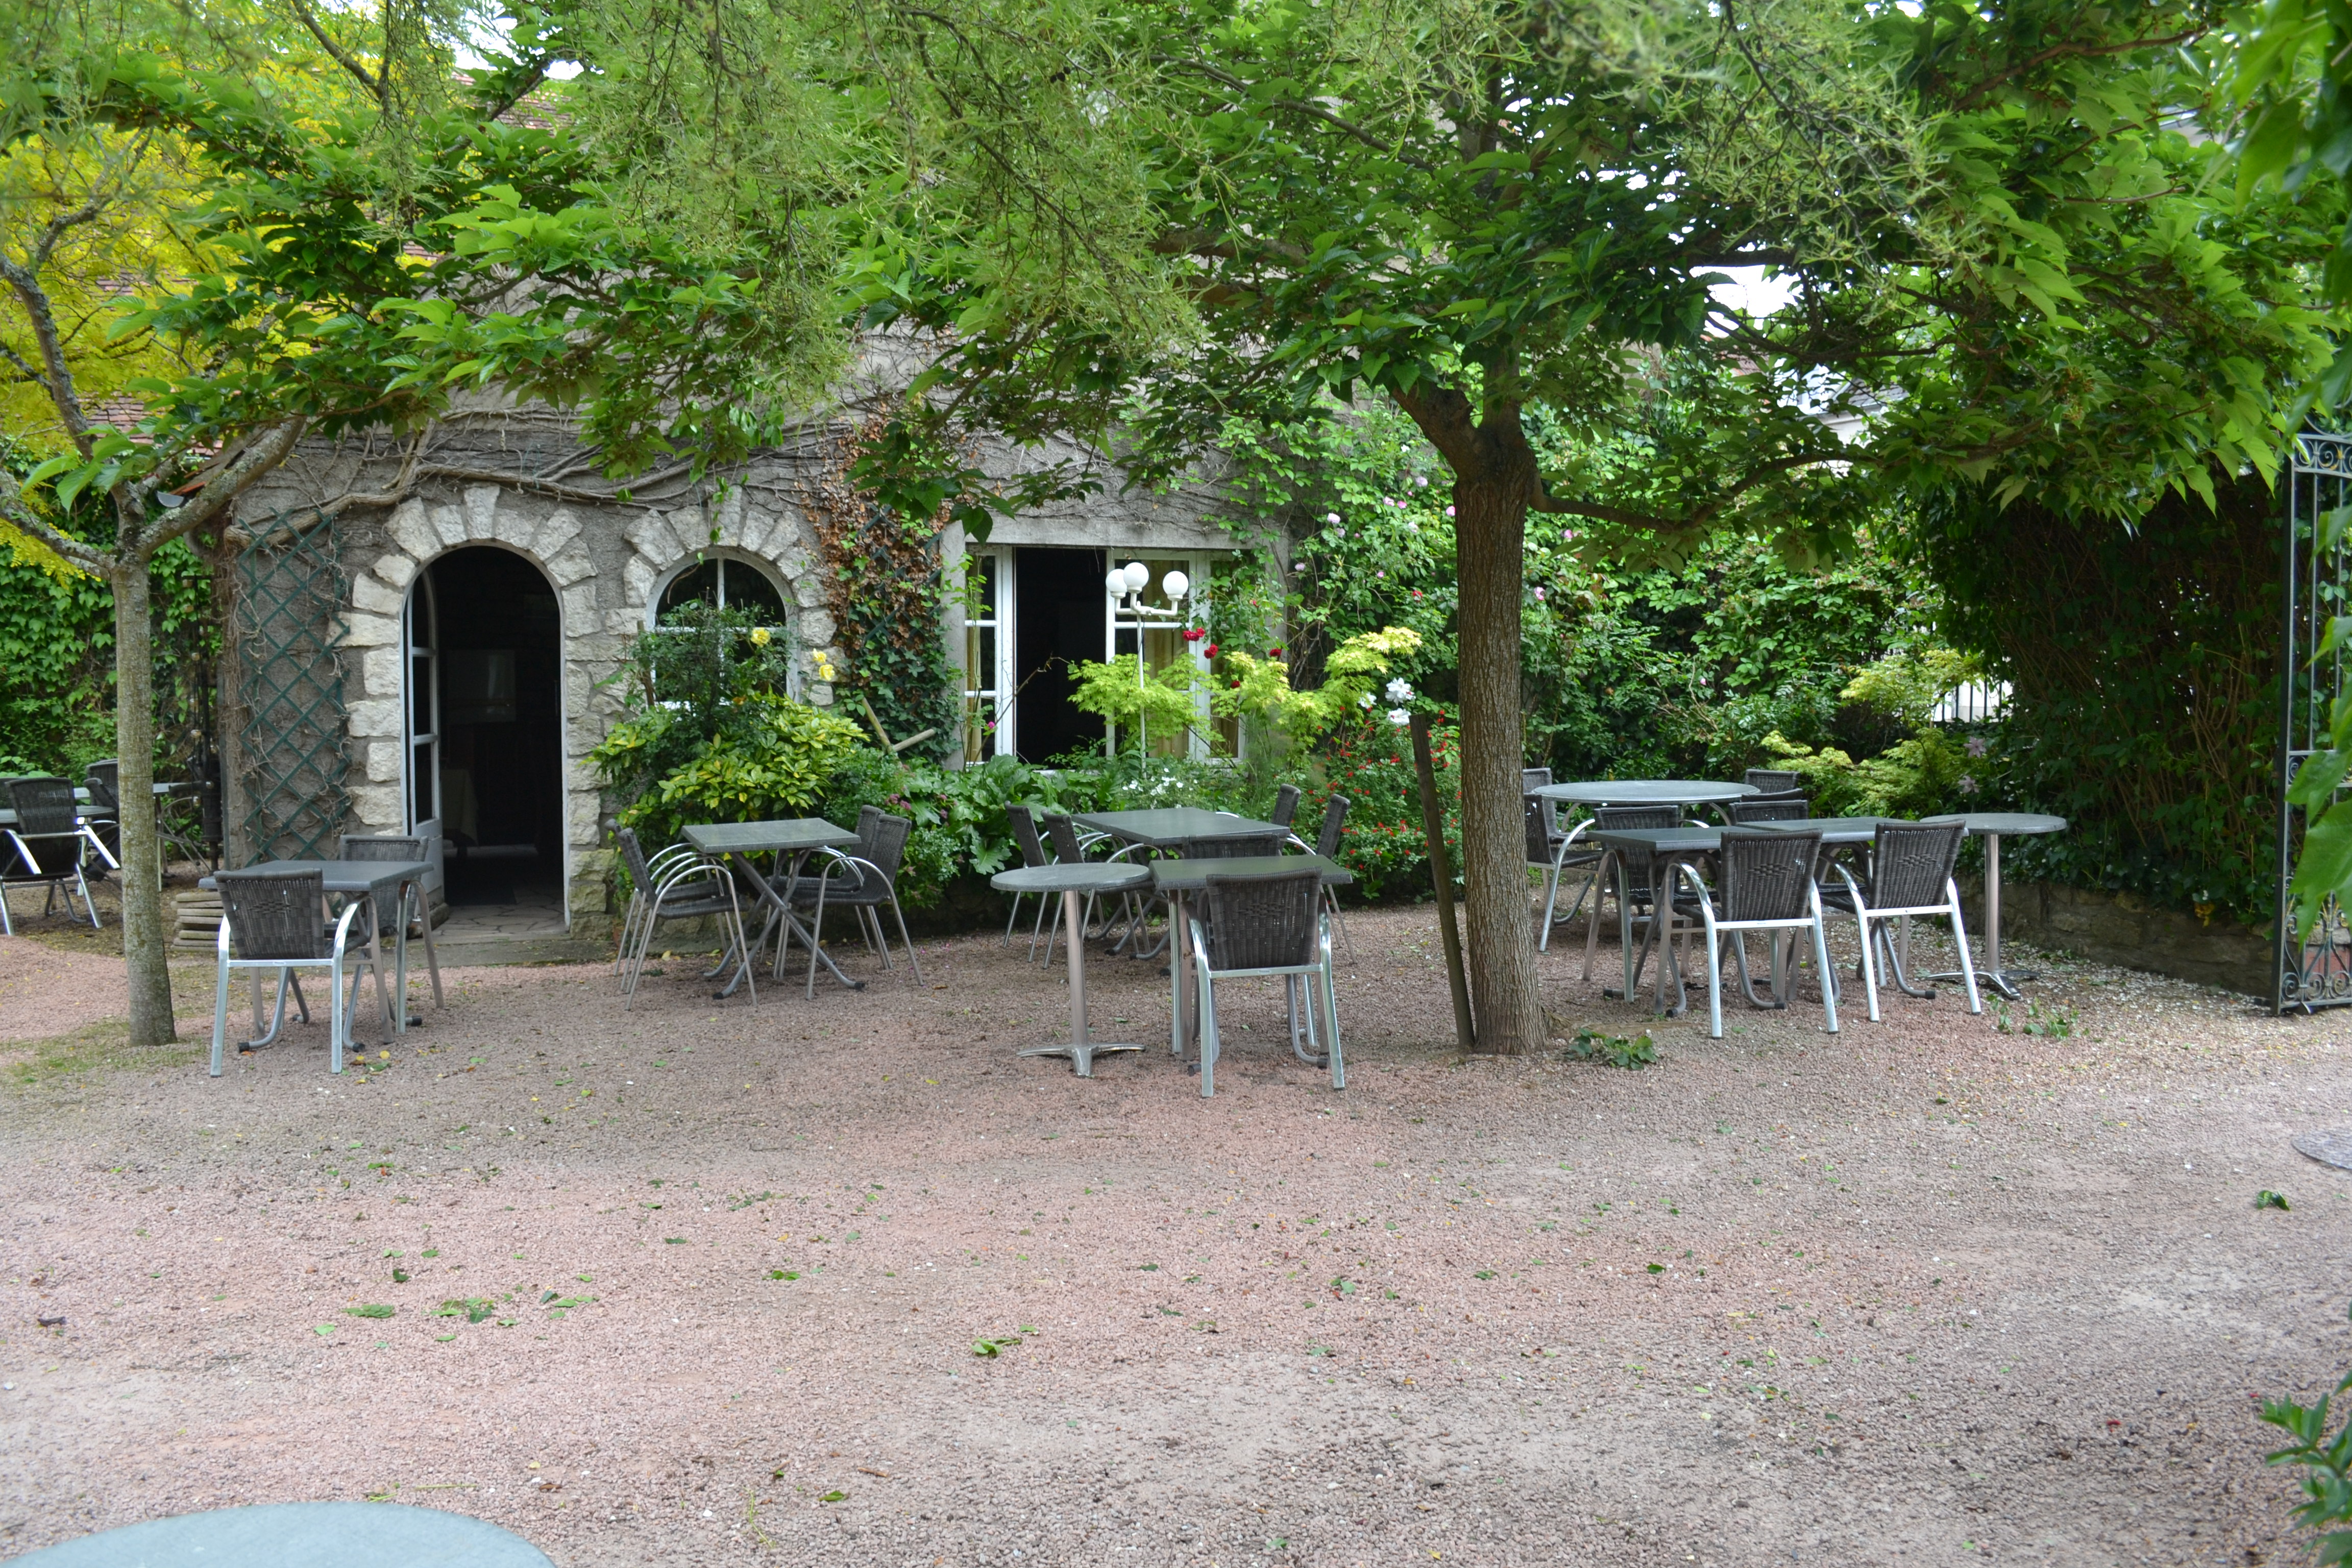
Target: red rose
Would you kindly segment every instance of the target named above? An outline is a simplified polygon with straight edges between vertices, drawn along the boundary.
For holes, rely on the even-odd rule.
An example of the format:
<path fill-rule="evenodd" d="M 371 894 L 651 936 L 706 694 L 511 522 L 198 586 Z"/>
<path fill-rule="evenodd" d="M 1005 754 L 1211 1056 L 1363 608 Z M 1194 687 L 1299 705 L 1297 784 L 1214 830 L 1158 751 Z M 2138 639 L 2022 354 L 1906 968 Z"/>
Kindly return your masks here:
<path fill-rule="evenodd" d="M 1215 658 L 1219 652 L 1217 645 L 1210 644 L 1204 649 L 1205 656 L 1212 658 Z"/>

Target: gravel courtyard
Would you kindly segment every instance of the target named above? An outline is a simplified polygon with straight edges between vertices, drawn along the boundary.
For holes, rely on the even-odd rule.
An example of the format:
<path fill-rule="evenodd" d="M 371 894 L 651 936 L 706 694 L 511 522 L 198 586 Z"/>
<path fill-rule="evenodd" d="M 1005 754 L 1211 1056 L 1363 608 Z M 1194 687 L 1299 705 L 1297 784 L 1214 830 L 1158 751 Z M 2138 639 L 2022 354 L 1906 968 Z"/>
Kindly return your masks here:
<path fill-rule="evenodd" d="M 601 967 L 452 971 L 448 1006 L 362 1071 L 330 1079 L 320 1026 L 208 1077 L 194 1048 L 134 1055 L 120 1047 L 120 972 L 35 937 L 0 942 L 0 1129 L 12 1182 L 0 1303 L 0 1553 L 155 1515 L 248 1501 L 372 1497 L 479 1514 L 537 1542 L 564 1568 L 737 1563 L 1107 1564 L 2289 1563 L 2301 1557 L 2255 1399 L 2326 1390 L 2352 1359 L 2352 1178 L 2294 1153 L 2295 1132 L 2352 1123 L 2343 1055 L 2352 1017 L 2277 1020 L 2223 993 L 2055 960 L 2004 1030 L 1947 994 L 1824 1036 L 1818 1006 L 1731 1014 L 1727 1038 L 1664 1020 L 1652 1068 L 1456 1058 L 1430 914 L 1360 912 L 1339 998 L 1351 1072 L 1343 1094 L 1287 1056 L 1276 993 L 1234 994 L 1214 1100 L 1168 1055 L 1166 982 L 1144 963 L 1094 961 L 1096 1033 L 1151 1047 L 1077 1080 L 1062 1061 L 1015 1057 L 1065 1027 L 1061 984 L 987 935 L 924 943 L 925 977 L 717 1003 L 679 959 L 625 1011 Z M 1576 942 L 1542 961 L 1559 1017 L 1630 1035 L 1643 1019 L 1583 983 Z M 207 1010 L 206 976 L 182 974 L 184 1020 Z"/>

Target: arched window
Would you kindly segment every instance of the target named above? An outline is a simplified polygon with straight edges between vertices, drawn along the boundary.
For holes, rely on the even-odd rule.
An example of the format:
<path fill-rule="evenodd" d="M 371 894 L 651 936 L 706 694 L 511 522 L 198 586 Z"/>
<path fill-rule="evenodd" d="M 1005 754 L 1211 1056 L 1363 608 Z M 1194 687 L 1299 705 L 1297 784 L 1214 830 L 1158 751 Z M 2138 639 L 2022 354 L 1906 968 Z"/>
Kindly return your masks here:
<path fill-rule="evenodd" d="M 751 615 L 759 625 L 781 631 L 786 625 L 786 610 L 781 588 L 763 571 L 748 562 L 719 555 L 705 555 L 676 574 L 658 596 L 655 618 L 656 626 L 671 624 L 677 610 L 689 604 L 699 602 Z"/>

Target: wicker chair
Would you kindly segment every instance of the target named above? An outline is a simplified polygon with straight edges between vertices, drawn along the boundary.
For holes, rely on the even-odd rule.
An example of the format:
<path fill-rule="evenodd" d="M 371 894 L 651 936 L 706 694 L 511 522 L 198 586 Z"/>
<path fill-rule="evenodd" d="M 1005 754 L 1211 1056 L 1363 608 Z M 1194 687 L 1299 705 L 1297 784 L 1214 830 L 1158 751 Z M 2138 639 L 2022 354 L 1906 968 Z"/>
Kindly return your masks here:
<path fill-rule="evenodd" d="M 1657 900 L 1655 859 L 1645 853 L 1611 849 L 1603 854 L 1593 873 L 1594 909 L 1589 925 L 1582 978 L 1591 981 L 1596 956 L 1603 898 L 1613 891 L 1619 903 L 1619 921 L 1630 947 L 1632 924 L 1636 919 L 1646 921 L 1654 918 Z M 1580 828 L 1596 831 L 1667 829 L 1684 826 L 1680 805 L 1658 805 L 1595 807 L 1593 817 Z M 1638 981 L 1629 954 L 1626 984 L 1628 998 Z"/>
<path fill-rule="evenodd" d="M 1776 999 L 1783 994 L 1778 936 L 1783 931 L 1811 931 L 1817 971 L 1821 977 L 1827 1033 L 1837 1034 L 1835 980 L 1827 957 L 1822 904 L 1813 874 L 1822 849 L 1819 833 L 1727 830 L 1720 849 L 1721 889 L 1712 893 L 1696 868 L 1685 862 L 1678 867 L 1693 896 L 1689 900 L 1706 931 L 1711 1037 L 1722 1037 L 1722 946 L 1727 936 L 1737 946 L 1744 975 L 1746 934 L 1755 931 L 1771 934 Z M 1793 963 L 1789 965 L 1788 990 L 1793 991 Z"/>
<path fill-rule="evenodd" d="M 879 920 L 878 910 L 885 902 L 892 909 L 917 984 L 923 984 L 919 958 L 907 929 L 894 887 L 913 823 L 908 818 L 878 813 L 871 839 L 862 839 L 856 854 L 827 850 L 824 874 L 802 880 L 815 883 L 814 913 L 811 927 L 812 943 L 806 994 L 813 998 L 817 962 L 816 942 L 821 942 L 824 914 L 827 907 L 846 907 L 857 913 L 861 933 L 878 952 L 885 971 L 892 967 L 887 935 Z"/>
<path fill-rule="evenodd" d="M 1303 792 L 1297 786 L 1286 784 L 1278 788 L 1274 805 L 1267 820 L 1287 831 L 1291 826 Z"/>
<path fill-rule="evenodd" d="M 1803 775 L 1794 771 L 1751 768 L 1745 771 L 1743 783 L 1762 794 L 1787 794 L 1802 789 L 1805 784 Z"/>
<path fill-rule="evenodd" d="M 1329 859 L 1336 858 L 1344 835 L 1345 823 L 1351 805 L 1349 798 L 1336 794 L 1328 797 L 1316 842 L 1310 845 L 1294 831 L 1286 839 L 1286 846 Z M 1353 964 L 1352 937 L 1339 906 L 1335 888 L 1325 888 L 1325 905 L 1348 951 L 1349 962 Z M 1271 846 L 1261 848 L 1258 853 L 1271 852 Z"/>
<path fill-rule="evenodd" d="M 1763 822 L 1808 820 L 1812 816 L 1811 802 L 1804 795 L 1755 795 L 1727 803 L 1725 809 L 1730 826 L 1742 826 Z"/>
<path fill-rule="evenodd" d="M 100 846 L 96 836 L 80 821 L 73 786 L 59 777 L 27 777 L 10 780 L 6 789 L 17 820 L 5 830 L 8 841 L 6 861 L 0 865 L 0 933 L 14 934 L 5 894 L 12 886 L 30 884 L 45 885 L 44 918 L 51 911 L 60 892 L 65 895 L 67 917 L 73 918 L 72 900 L 78 891 L 93 929 L 100 924 L 89 891 L 84 867 L 89 848 Z"/>
<path fill-rule="evenodd" d="M 756 990 L 735 881 L 724 867 L 697 855 L 688 858 L 665 855 L 666 868 L 657 876 L 647 862 L 633 829 L 622 828 L 614 836 L 634 885 L 649 890 L 649 898 L 636 924 L 634 952 L 624 950 L 622 972 L 625 1010 L 632 1005 L 655 929 L 661 921 L 718 918 L 733 951 L 743 953 L 748 1003 L 756 1011 Z"/>
<path fill-rule="evenodd" d="M 1836 868 L 1844 888 L 1824 896 L 1830 912 L 1853 916 L 1860 925 L 1863 940 L 1862 970 L 1871 1022 L 1880 1021 L 1877 958 L 1883 947 L 1887 973 L 1904 994 L 1930 999 L 1935 994 L 1931 988 L 1913 988 L 1905 977 L 1886 923 L 1909 916 L 1945 917 L 1950 921 L 1970 1014 L 1982 1012 L 1953 873 L 1964 825 L 1883 822 L 1876 828 L 1866 883 L 1860 882 L 1843 866 Z"/>
<path fill-rule="evenodd" d="M 86 767 L 84 785 L 89 798 L 80 816 L 84 824 L 93 831 L 107 869 L 120 868 L 120 820 L 119 764 L 111 758 L 91 763 Z"/>
<path fill-rule="evenodd" d="M 1547 951 L 1553 924 L 1572 921 L 1597 883 L 1603 854 L 1584 843 L 1583 836 L 1595 823 L 1589 817 L 1566 833 L 1559 832 L 1556 802 L 1528 798 L 1524 802 L 1525 849 L 1528 864 L 1545 872 L 1545 899 L 1538 931 L 1538 951 Z M 1588 873 L 1570 910 L 1563 916 L 1556 914 L 1557 894 L 1562 876 L 1572 868 Z M 1591 920 L 1598 921 L 1599 902 L 1597 896 Z M 1529 770 L 1530 773 L 1540 772 L 1549 777 L 1549 770 Z"/>
<path fill-rule="evenodd" d="M 278 984 L 274 1015 L 268 1034 L 244 1043 L 240 1049 L 258 1048 L 274 1041 L 283 1025 L 289 984 L 297 967 L 324 967 L 331 973 L 330 1071 L 341 1074 L 352 1034 L 352 1004 L 361 974 L 354 967 L 346 984 L 346 965 L 375 966 L 363 955 L 351 952 L 354 923 L 365 900 L 353 900 L 346 906 L 331 932 L 324 924 L 323 874 L 316 871 L 289 876 L 251 871 L 217 873 L 215 879 L 224 912 L 217 930 L 215 1004 L 210 1066 L 211 1076 L 222 1075 L 232 970 L 276 971 Z"/>
<path fill-rule="evenodd" d="M 1201 1032 L 1199 1071 L 1202 1096 L 1212 1097 L 1220 1047 L 1213 988 L 1218 980 L 1285 976 L 1294 1052 L 1312 1066 L 1328 1067 L 1334 1089 L 1345 1088 L 1344 1062 L 1337 1020 L 1329 920 L 1323 911 L 1321 874 L 1312 868 L 1299 872 L 1243 877 L 1210 876 L 1193 910 L 1190 928 Z M 1299 1048 L 1302 994 L 1307 1049 Z"/>
<path fill-rule="evenodd" d="M 613 973 L 617 976 L 626 963 L 637 925 L 651 906 L 655 889 L 667 873 L 699 858 L 692 847 L 681 842 L 668 847 L 649 858 L 644 855 L 632 829 L 614 829 L 616 844 L 624 832 L 629 836 L 623 853 L 624 866 L 629 872 L 631 883 L 630 900 L 625 910 Z M 647 874 L 640 879 L 635 868 L 641 860 Z M 631 849 L 637 851 L 632 859 Z"/>
<path fill-rule="evenodd" d="M 1048 858 L 1038 834 L 1035 817 L 1029 805 L 1014 804 L 1007 806 L 1007 813 L 1016 846 L 1026 868 L 1046 865 Z M 1047 904 L 1055 900 L 1040 893 L 1029 950 L 1029 957 L 1034 958 L 1037 942 L 1045 923 Z M 1019 904 L 1023 894 L 1016 892 L 1013 898 L 1003 945 L 1008 946 L 1017 919 Z"/>

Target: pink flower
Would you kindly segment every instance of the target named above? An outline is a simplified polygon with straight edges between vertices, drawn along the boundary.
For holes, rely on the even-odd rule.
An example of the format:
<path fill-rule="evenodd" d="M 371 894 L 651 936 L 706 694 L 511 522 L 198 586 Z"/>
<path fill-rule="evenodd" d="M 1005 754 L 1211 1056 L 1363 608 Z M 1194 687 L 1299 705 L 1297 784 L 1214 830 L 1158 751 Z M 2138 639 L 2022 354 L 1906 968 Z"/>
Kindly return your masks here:
<path fill-rule="evenodd" d="M 1534 590 L 1534 598 L 1540 603 L 1546 601 L 1546 590 L 1538 584 Z"/>

